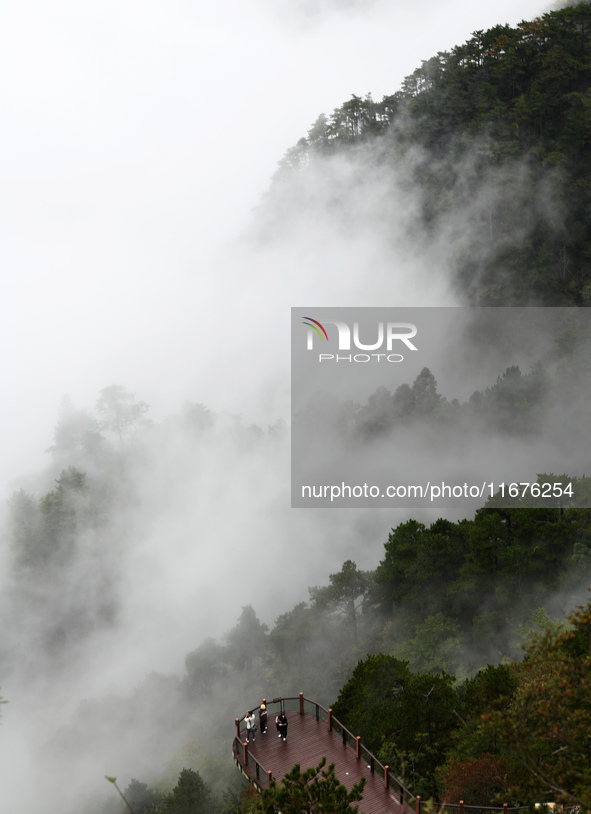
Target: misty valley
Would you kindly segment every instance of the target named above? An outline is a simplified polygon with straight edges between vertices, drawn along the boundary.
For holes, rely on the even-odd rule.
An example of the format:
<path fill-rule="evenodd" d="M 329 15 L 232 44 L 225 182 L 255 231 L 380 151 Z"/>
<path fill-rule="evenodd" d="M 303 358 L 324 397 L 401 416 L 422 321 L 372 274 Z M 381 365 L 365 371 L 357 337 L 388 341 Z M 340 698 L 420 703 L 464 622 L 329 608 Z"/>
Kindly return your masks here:
<path fill-rule="evenodd" d="M 184 674 L 160 673 L 157 662 L 130 694 L 111 693 L 82 701 L 43 743 L 43 762 L 50 777 L 62 764 L 96 770 L 91 786 L 105 774 L 96 768 L 108 756 L 108 771 L 131 778 L 123 792 L 135 811 L 177 811 L 178 800 L 191 788 L 205 811 L 236 811 L 252 803 L 241 797 L 241 780 L 230 758 L 232 721 L 259 698 L 295 695 L 301 690 L 324 705 L 362 737 L 364 744 L 422 799 L 451 797 L 454 788 L 477 802 L 492 800 L 512 783 L 516 802 L 527 801 L 532 780 L 520 764 L 520 751 L 533 735 L 526 727 L 538 727 L 534 749 L 553 753 L 571 729 L 544 742 L 545 722 L 521 720 L 524 693 L 539 703 L 527 670 L 543 676 L 547 693 L 563 686 L 568 670 L 583 673 L 570 703 L 583 697 L 589 655 L 585 644 L 591 610 L 564 619 L 573 606 L 586 602 L 591 569 L 591 509 L 577 509 L 557 500 L 543 508 L 517 497 L 514 508 L 496 508 L 494 497 L 471 518 L 423 523 L 411 518 L 393 528 L 373 569 L 362 570 L 349 558 L 322 585 L 310 586 L 291 609 L 285 606 L 271 627 L 261 621 L 253 604 L 245 604 L 235 626 L 199 642 L 186 656 Z M 137 575 L 121 561 L 133 554 L 133 542 L 162 512 L 175 511 L 176 495 L 155 494 L 190 481 L 200 501 L 202 461 L 217 459 L 218 470 L 208 469 L 208 481 L 217 476 L 219 488 L 230 489 L 223 476 L 227 468 L 287 454 L 287 434 L 281 424 L 263 429 L 190 403 L 157 425 L 149 419 L 149 407 L 120 385 L 101 390 L 94 412 L 63 402 L 50 451 L 52 463 L 42 479 L 54 477 L 54 487 L 38 497 L 22 488 L 11 497 L 8 537 L 11 555 L 10 624 L 0 652 L 5 687 L 22 682 L 41 695 L 49 684 L 67 682 L 110 637 L 116 644 Z M 116 813 L 122 802 L 98 789 L 78 801 L 77 810 Z M 271 549 L 261 563 L 247 551 L 241 574 L 258 586 L 275 566 Z M 197 584 L 203 585 L 199 570 L 212 571 L 206 550 L 195 560 Z M 511 714 L 517 715 L 515 733 L 504 732 Z M 428 411 L 416 411 L 426 423 L 438 420 Z M 170 467 L 184 471 L 183 480 L 175 482 Z M 566 712 L 560 707 L 545 714 L 552 720 Z M 475 780 L 488 772 L 496 781 Z M 151 479 L 160 470 L 157 489 Z"/>

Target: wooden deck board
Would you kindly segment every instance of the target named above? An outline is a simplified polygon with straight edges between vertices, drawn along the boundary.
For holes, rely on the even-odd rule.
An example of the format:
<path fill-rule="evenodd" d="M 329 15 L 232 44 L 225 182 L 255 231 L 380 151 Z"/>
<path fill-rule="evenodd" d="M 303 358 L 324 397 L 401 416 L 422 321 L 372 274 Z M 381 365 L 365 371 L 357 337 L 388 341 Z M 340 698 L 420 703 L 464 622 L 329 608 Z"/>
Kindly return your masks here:
<path fill-rule="evenodd" d="M 317 766 L 323 757 L 327 757 L 327 765 L 334 762 L 337 778 L 349 790 L 364 776 L 366 780 L 363 798 L 357 805 L 358 810 L 364 814 L 414 814 L 414 809 L 405 803 L 400 807 L 398 787 L 385 790 L 383 777 L 377 773 L 372 774 L 369 766 L 363 759 L 357 760 L 354 748 L 343 745 L 341 733 L 329 732 L 326 721 L 317 721 L 313 714 L 300 715 L 297 711 L 288 711 L 288 736 L 286 741 L 278 737 L 274 722 L 270 720 L 266 735 L 256 732 L 256 740 L 249 743 L 248 750 L 266 771 L 271 770 L 273 779 L 279 781 L 298 762 L 302 770 Z M 252 761 L 245 771 L 255 780 Z M 244 770 L 244 761 L 242 753 L 238 761 Z M 246 740 L 246 730 L 241 731 L 242 742 Z"/>

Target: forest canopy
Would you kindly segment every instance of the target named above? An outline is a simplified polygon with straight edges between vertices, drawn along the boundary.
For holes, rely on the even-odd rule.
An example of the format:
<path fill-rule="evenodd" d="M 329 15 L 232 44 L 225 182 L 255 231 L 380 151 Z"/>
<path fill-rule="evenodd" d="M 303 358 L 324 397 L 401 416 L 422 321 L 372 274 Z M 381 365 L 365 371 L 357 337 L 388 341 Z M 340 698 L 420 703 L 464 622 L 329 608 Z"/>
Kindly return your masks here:
<path fill-rule="evenodd" d="M 398 180 L 391 194 L 418 193 L 417 233 L 449 235 L 462 243 L 453 256 L 456 293 L 475 305 L 591 305 L 590 201 L 591 177 L 591 5 L 587 2 L 543 14 L 534 20 L 477 31 L 464 43 L 429 59 L 404 80 L 400 89 L 379 101 L 355 95 L 328 115 L 321 114 L 308 132 L 282 158 L 267 200 L 269 221 L 284 187 L 297 196 L 289 179 L 315 171 L 319 164 L 340 156 L 392 172 Z"/>

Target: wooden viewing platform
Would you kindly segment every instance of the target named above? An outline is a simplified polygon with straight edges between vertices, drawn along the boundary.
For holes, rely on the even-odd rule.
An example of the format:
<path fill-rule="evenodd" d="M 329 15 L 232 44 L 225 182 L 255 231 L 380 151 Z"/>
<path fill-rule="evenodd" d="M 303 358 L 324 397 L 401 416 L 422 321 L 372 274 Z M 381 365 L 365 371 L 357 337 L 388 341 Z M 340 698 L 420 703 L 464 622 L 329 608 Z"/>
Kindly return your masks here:
<path fill-rule="evenodd" d="M 299 762 L 302 771 L 317 766 L 325 756 L 328 764 L 334 763 L 337 779 L 349 790 L 364 777 L 366 781 L 362 800 L 352 805 L 365 814 L 415 814 L 419 798 L 414 798 L 406 788 L 361 745 L 360 739 L 355 737 L 334 718 L 331 711 L 305 698 L 300 694 L 299 698 L 275 699 L 267 703 L 268 715 L 267 735 L 257 731 L 256 740 L 246 744 L 246 730 L 243 719 L 236 719 L 236 733 L 233 746 L 234 759 L 241 771 L 260 790 L 268 787 L 271 779 L 278 781 Z M 278 735 L 275 724 L 275 718 L 282 706 L 285 710 L 288 721 L 288 736 L 285 742 Z"/>
<path fill-rule="evenodd" d="M 271 780 L 278 782 L 298 763 L 302 771 L 318 765 L 322 758 L 326 756 L 327 766 L 334 762 L 337 779 L 349 790 L 364 777 L 366 781 L 362 800 L 351 805 L 364 814 L 421 814 L 421 797 L 414 795 L 362 745 L 359 737 L 355 737 L 332 715 L 332 711 L 306 698 L 300 693 L 298 697 L 276 698 L 266 703 L 268 714 L 267 734 L 256 731 L 256 740 L 246 744 L 246 728 L 242 718 L 235 718 L 236 729 L 233 744 L 234 759 L 239 769 L 259 791 L 269 787 Z M 525 810 L 527 806 L 509 807 L 506 803 L 502 806 L 471 806 L 460 804 L 442 803 L 440 810 L 450 814 L 501 812 L 505 813 Z M 285 710 L 288 721 L 288 736 L 285 742 L 278 735 L 275 724 L 275 717 L 281 710 Z M 258 706 L 254 706 L 255 718 L 258 726 Z"/>

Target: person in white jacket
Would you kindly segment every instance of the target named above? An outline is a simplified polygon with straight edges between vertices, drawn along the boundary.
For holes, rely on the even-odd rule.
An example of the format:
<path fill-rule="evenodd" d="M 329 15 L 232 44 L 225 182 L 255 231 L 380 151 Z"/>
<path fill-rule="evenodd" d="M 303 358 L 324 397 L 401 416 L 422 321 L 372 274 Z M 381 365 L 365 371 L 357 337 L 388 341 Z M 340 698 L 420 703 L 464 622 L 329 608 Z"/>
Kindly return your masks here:
<path fill-rule="evenodd" d="M 248 711 L 245 716 L 244 719 L 246 723 L 247 734 L 246 739 L 246 743 L 248 743 L 251 736 L 254 743 L 255 741 L 256 726 L 254 712 Z"/>

